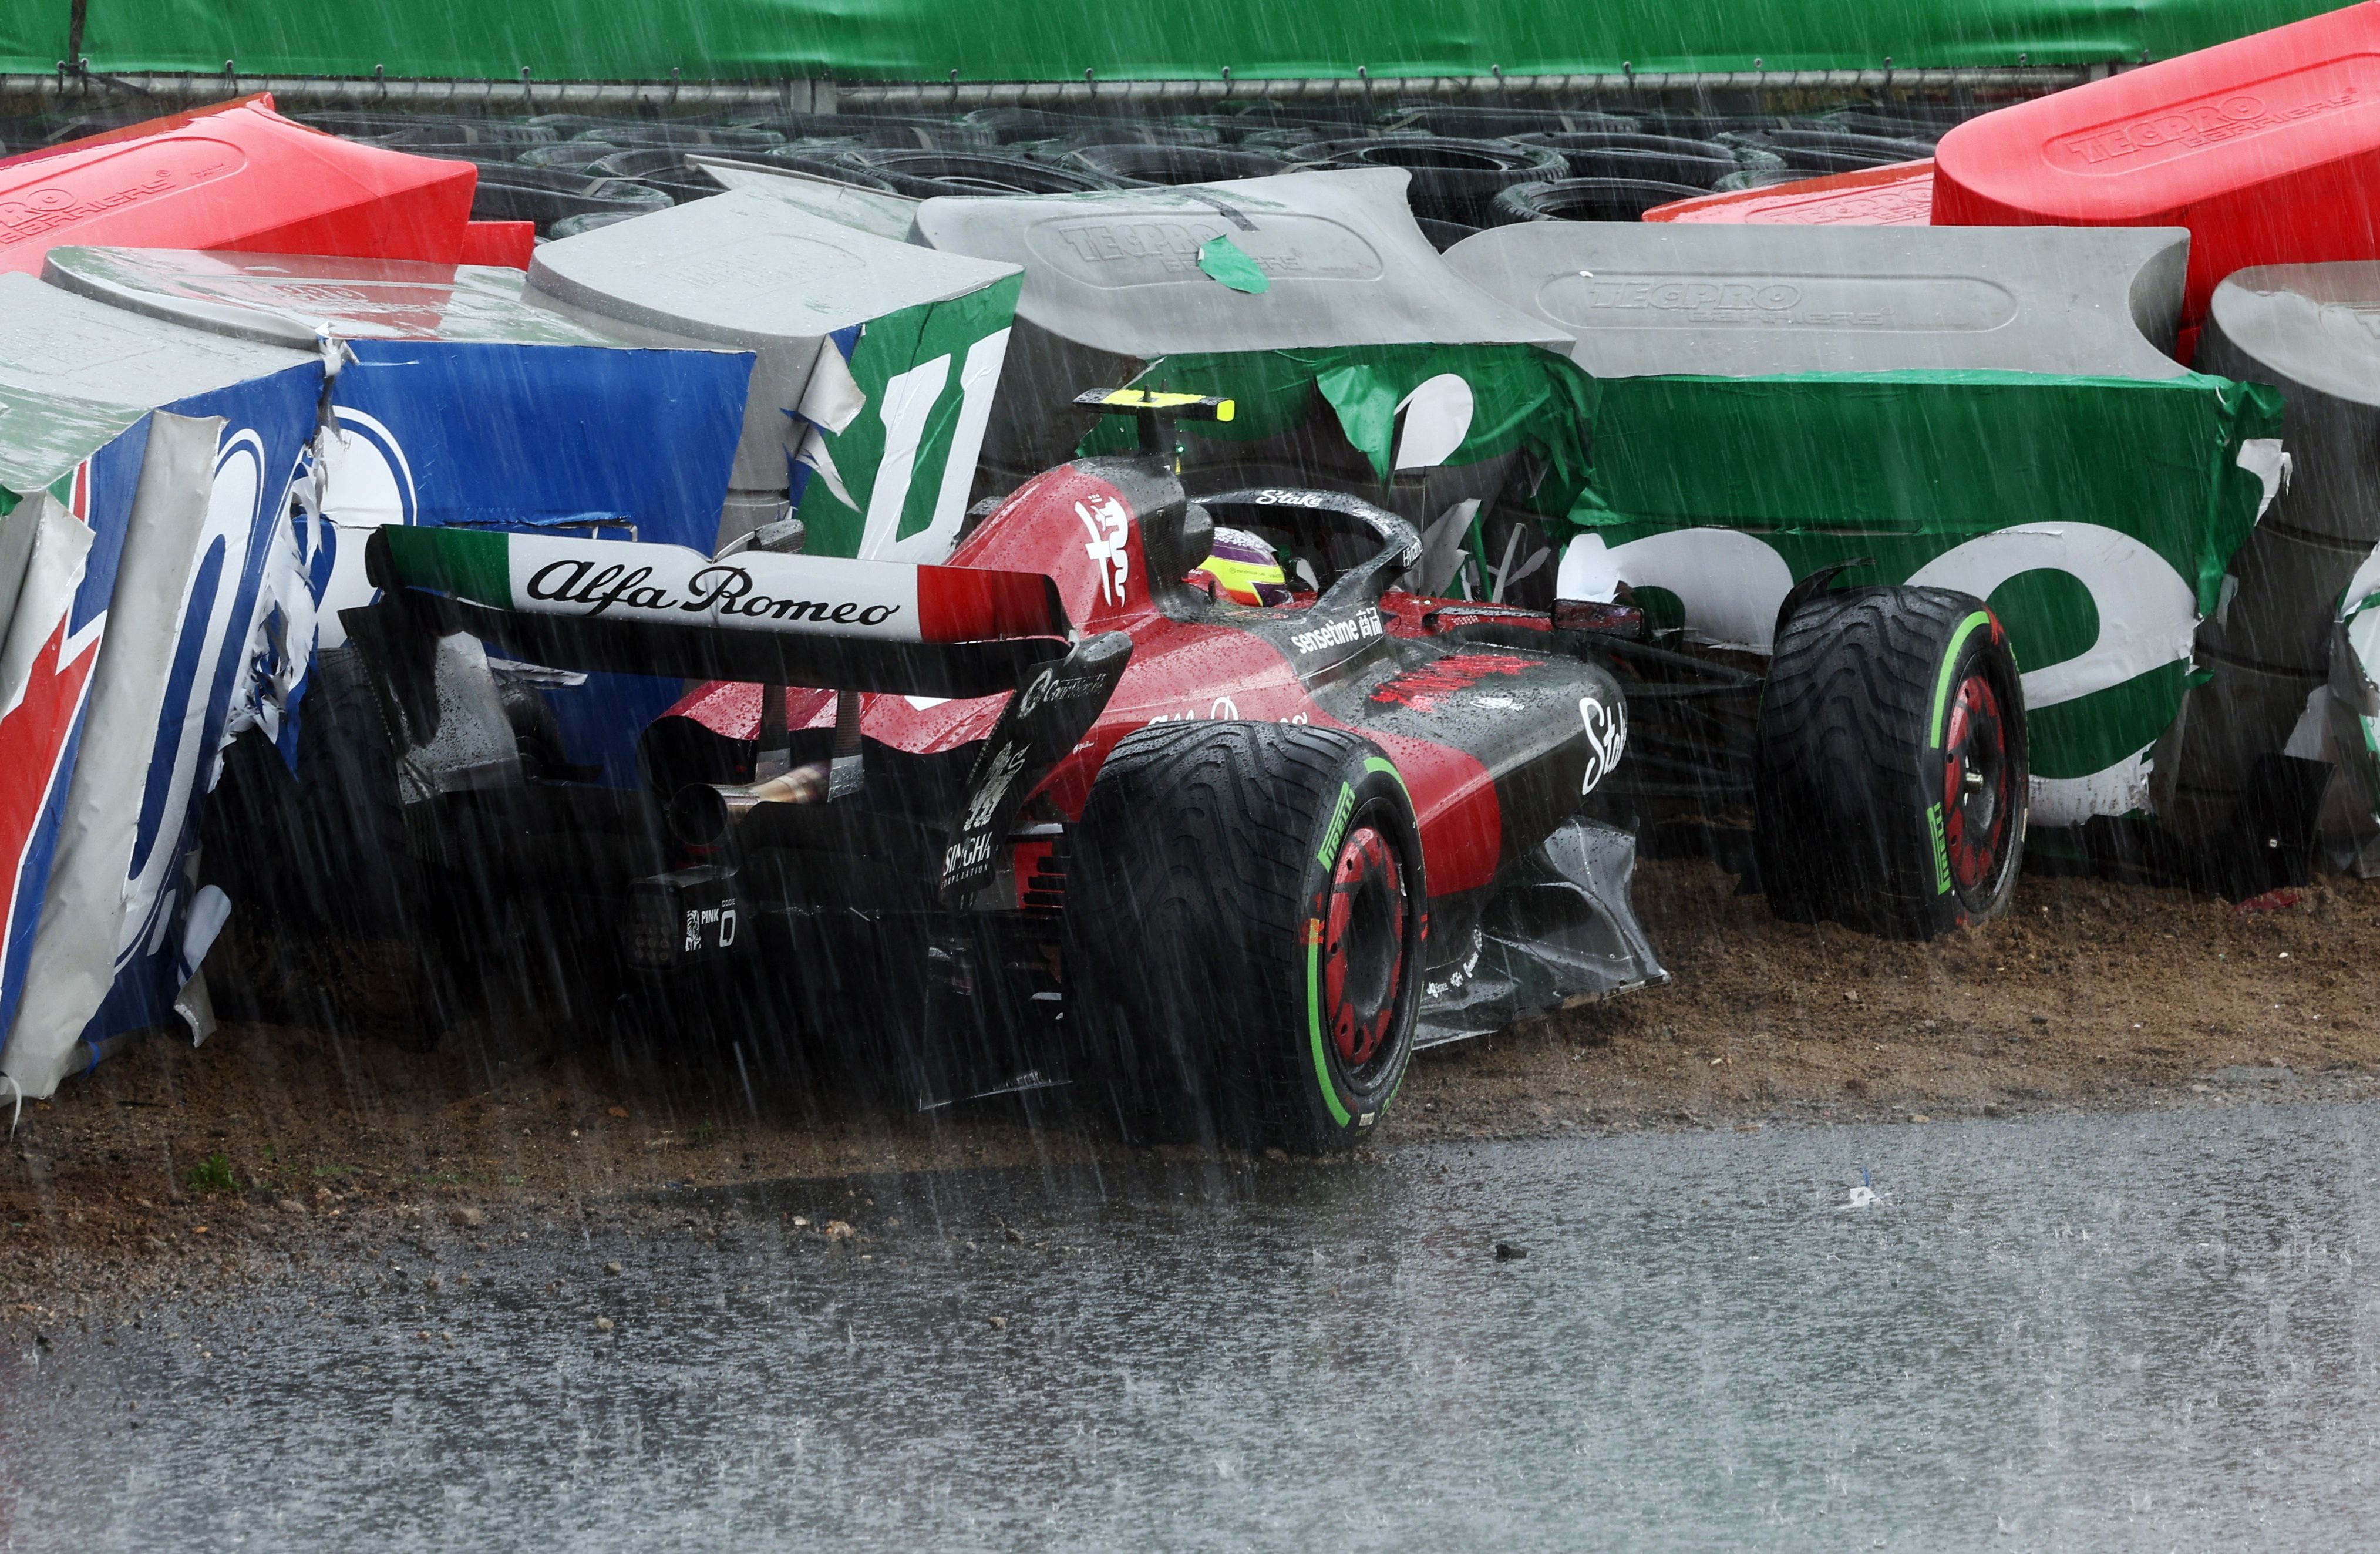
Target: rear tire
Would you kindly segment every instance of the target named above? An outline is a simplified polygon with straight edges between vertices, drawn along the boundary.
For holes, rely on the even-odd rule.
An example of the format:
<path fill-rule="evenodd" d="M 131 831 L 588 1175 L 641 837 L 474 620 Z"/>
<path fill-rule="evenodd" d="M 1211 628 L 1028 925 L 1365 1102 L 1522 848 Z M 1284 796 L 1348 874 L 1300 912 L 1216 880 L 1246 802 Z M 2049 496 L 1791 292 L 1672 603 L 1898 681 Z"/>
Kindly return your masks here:
<path fill-rule="evenodd" d="M 1798 610 L 1780 632 L 1761 701 L 1755 777 L 1757 868 L 1773 912 L 1789 920 L 1833 919 L 1888 937 L 1926 939 L 2005 913 L 2014 895 L 2027 820 L 2029 773 L 2022 687 L 2003 628 L 1981 601 L 1952 589 L 1903 587 L 1854 589 L 1820 595 Z"/>
<path fill-rule="evenodd" d="M 1423 977 L 1426 885 L 1419 835 L 1402 780 L 1376 746 L 1343 731 L 1266 722 L 1163 723 L 1128 735 L 1106 760 L 1075 830 L 1068 882 L 1067 1004 L 1083 1058 L 1127 1132 L 1318 1151 L 1351 1145 L 1378 1123 L 1400 1087 L 1412 1053 Z"/>

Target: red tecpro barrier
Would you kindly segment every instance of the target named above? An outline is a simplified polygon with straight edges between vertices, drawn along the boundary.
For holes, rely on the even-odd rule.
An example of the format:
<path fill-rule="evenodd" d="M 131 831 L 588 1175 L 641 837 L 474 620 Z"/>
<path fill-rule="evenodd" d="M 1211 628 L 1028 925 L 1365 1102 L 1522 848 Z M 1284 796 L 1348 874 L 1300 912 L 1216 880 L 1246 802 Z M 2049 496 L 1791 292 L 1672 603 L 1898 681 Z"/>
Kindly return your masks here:
<path fill-rule="evenodd" d="M 270 97 L 254 96 L 0 160 L 0 270 L 38 273 L 49 248 L 63 245 L 202 249 L 528 265 L 528 225 L 469 222 L 478 173 L 467 163 L 431 159 L 347 141 L 303 127 L 273 112 Z"/>
<path fill-rule="evenodd" d="M 2368 2 L 1992 112 L 1951 129 L 1938 144 L 1932 220 L 1942 225 L 2180 225 L 2192 232 L 2182 319 L 2192 334 L 2217 283 L 2235 270 L 2261 264 L 2380 259 L 2374 216 L 2380 202 L 2380 5 Z"/>
<path fill-rule="evenodd" d="M 1931 211 L 1933 163 L 1914 162 L 1682 200 L 1645 211 L 1641 219 L 1647 222 L 1685 222 L 1808 225 L 1926 225 Z"/>

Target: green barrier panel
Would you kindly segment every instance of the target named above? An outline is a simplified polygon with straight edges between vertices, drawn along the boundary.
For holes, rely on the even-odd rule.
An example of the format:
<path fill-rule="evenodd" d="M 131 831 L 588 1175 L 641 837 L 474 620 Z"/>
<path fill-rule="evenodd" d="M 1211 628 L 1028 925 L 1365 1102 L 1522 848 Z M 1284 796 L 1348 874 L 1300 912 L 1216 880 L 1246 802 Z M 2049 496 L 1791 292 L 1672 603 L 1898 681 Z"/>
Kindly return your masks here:
<path fill-rule="evenodd" d="M 995 348 L 986 358 L 978 346 L 1009 330 L 1024 278 L 1014 274 L 962 297 L 897 310 L 866 323 L 849 361 L 851 376 L 870 407 L 838 432 L 818 428 L 814 467 L 795 512 L 809 532 L 806 549 L 814 555 L 858 555 L 878 484 L 888 477 L 909 481 L 890 537 L 895 544 L 929 529 L 946 500 L 953 535 L 972 463 L 953 472 L 949 467 L 950 453 L 970 412 L 970 398 L 978 399 L 971 436 L 979 441 L 1002 354 Z M 918 386 L 934 395 L 905 458 L 885 459 L 892 405 Z M 968 382 L 968 370 L 986 358 L 990 370 L 979 382 Z"/>
<path fill-rule="evenodd" d="M 1592 481 L 1569 516 L 1581 533 L 1563 560 L 1564 593 L 1586 598 L 1624 580 L 1651 612 L 1700 639 L 1766 650 L 1784 590 L 1815 568 L 1867 555 L 1876 562 L 1843 581 L 1937 584 L 1982 595 L 2003 617 L 2025 680 L 2039 824 L 2064 824 L 2140 807 L 2150 747 L 2180 707 L 2196 618 L 2215 609 L 2225 570 L 2268 494 L 2253 467 L 2281 428 L 2281 400 L 2274 389 L 2198 375 L 2155 381 L 1971 372 L 1742 379 L 1672 377 L 1602 381 L 1591 425 Z"/>
<path fill-rule="evenodd" d="M 1552 7 L 1538 0 L 1484 0 L 1456 7 L 1399 0 L 1366 5 L 1114 4 L 1110 0 L 990 0 L 966 6 L 905 0 L 841 7 L 779 0 L 689 0 L 669 5 L 622 5 L 613 0 L 431 0 L 327 7 L 291 0 L 86 0 L 82 48 L 98 72 L 221 71 L 231 58 L 242 73 L 455 78 L 516 82 L 525 67 L 538 79 L 783 79 L 974 80 L 1214 79 L 1228 67 L 1235 79 L 1421 76 L 1599 72 L 1796 70 L 2072 65 L 2165 57 L 2331 9 L 2315 0 L 2022 0 L 1914 6 L 1902 0 L 1710 0 Z M 0 25 L 0 69 L 46 71 L 65 52 L 72 0 L 21 0 Z"/>
<path fill-rule="evenodd" d="M 1591 420 L 1599 385 L 1565 358 L 1532 345 L 1382 346 L 1172 356 L 1154 359 L 1132 385 L 1232 398 L 1237 407 L 1232 423 L 1183 422 L 1180 431 L 1203 439 L 1254 442 L 1281 434 L 1310 418 L 1319 402 L 1330 406 L 1348 441 L 1384 482 L 1390 475 L 1397 407 L 1431 380 L 1452 375 L 1463 381 L 1471 407 L 1459 438 L 1437 463 L 1458 467 L 1524 450 L 1547 467 L 1535 504 L 1547 512 L 1563 512 L 1584 489 L 1588 476 L 1579 431 Z M 1135 431 L 1112 419 L 1097 427 L 1082 446 L 1085 453 L 1117 452 L 1133 445 Z"/>

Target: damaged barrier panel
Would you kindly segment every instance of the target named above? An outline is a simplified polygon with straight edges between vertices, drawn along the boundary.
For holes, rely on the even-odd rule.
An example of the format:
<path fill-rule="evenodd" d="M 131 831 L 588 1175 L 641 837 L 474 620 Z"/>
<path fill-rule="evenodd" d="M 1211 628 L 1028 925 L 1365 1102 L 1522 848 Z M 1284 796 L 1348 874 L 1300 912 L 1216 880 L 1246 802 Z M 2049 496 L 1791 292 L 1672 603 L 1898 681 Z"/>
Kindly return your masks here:
<path fill-rule="evenodd" d="M 528 298 L 618 337 L 643 343 L 753 352 L 753 375 L 716 540 L 731 543 L 788 512 L 804 525 L 804 548 L 815 554 L 939 561 L 956 541 L 986 426 L 993 417 L 1019 285 L 1016 266 L 932 251 L 830 221 L 786 200 L 741 189 L 543 246 L 530 269 Z"/>
<path fill-rule="evenodd" d="M 220 336 L 322 353 L 333 370 L 321 466 L 302 493 L 327 570 L 319 646 L 336 652 L 346 641 L 339 612 L 370 602 L 376 589 L 365 573 L 363 539 L 386 524 L 633 536 L 710 550 L 714 541 L 750 370 L 750 358 L 736 351 L 638 346 L 525 300 L 523 273 L 510 269 L 384 260 L 64 248 L 52 253 L 44 275 L 55 285 L 107 304 L 132 328 L 158 319 Z M 633 785 L 636 733 L 676 695 L 671 683 L 611 674 L 582 687 L 538 682 L 554 710 L 549 759 L 554 765 L 596 769 L 611 785 Z"/>
<path fill-rule="evenodd" d="M 182 1017 L 201 1036 L 212 1020 L 198 966 L 231 904 L 193 879 L 196 828 L 226 738 L 245 728 L 292 745 L 328 563 L 320 530 L 291 504 L 292 485 L 308 480 L 323 371 L 318 356 L 136 318 L 15 273 L 0 278 L 0 480 L 10 508 L 0 523 L 15 597 L 0 651 L 0 834 L 9 881 L 0 989 L 0 1086 L 38 1098 L 115 1036 Z"/>
<path fill-rule="evenodd" d="M 2228 275 L 2214 292 L 2196 360 L 2209 370 L 2277 386 L 2286 404 L 2288 464 L 2284 487 L 2233 563 L 2216 607 L 2197 635 L 2196 662 L 2204 674 L 2162 755 L 2171 779 L 2159 791 L 2159 813 L 2184 838 L 2197 839 L 2255 819 L 2239 812 L 2262 807 L 2261 773 L 2275 758 L 2336 762 L 2338 769 L 2320 824 L 2334 860 L 2368 871 L 2380 865 L 2369 718 L 2380 709 L 2373 695 L 2373 560 L 2380 538 L 2380 351 L 2369 323 L 2380 305 L 2380 262 L 2255 267 Z"/>

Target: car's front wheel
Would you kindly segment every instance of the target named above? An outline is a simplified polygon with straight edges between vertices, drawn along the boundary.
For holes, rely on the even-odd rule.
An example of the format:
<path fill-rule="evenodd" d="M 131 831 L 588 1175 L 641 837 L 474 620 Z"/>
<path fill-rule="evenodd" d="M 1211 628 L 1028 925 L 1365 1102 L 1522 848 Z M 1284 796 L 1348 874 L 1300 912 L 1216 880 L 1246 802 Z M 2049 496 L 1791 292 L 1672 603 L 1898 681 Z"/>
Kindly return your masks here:
<path fill-rule="evenodd" d="M 1760 707 L 1755 781 L 1757 868 L 1773 911 L 1792 921 L 1828 917 L 1889 937 L 1927 939 L 2007 912 L 2017 884 L 2028 816 L 2029 777 L 2024 706 L 2019 671 L 1999 622 L 1979 599 L 1946 589 L 1864 587 L 1821 594 L 1801 606 L 1780 630 Z"/>

